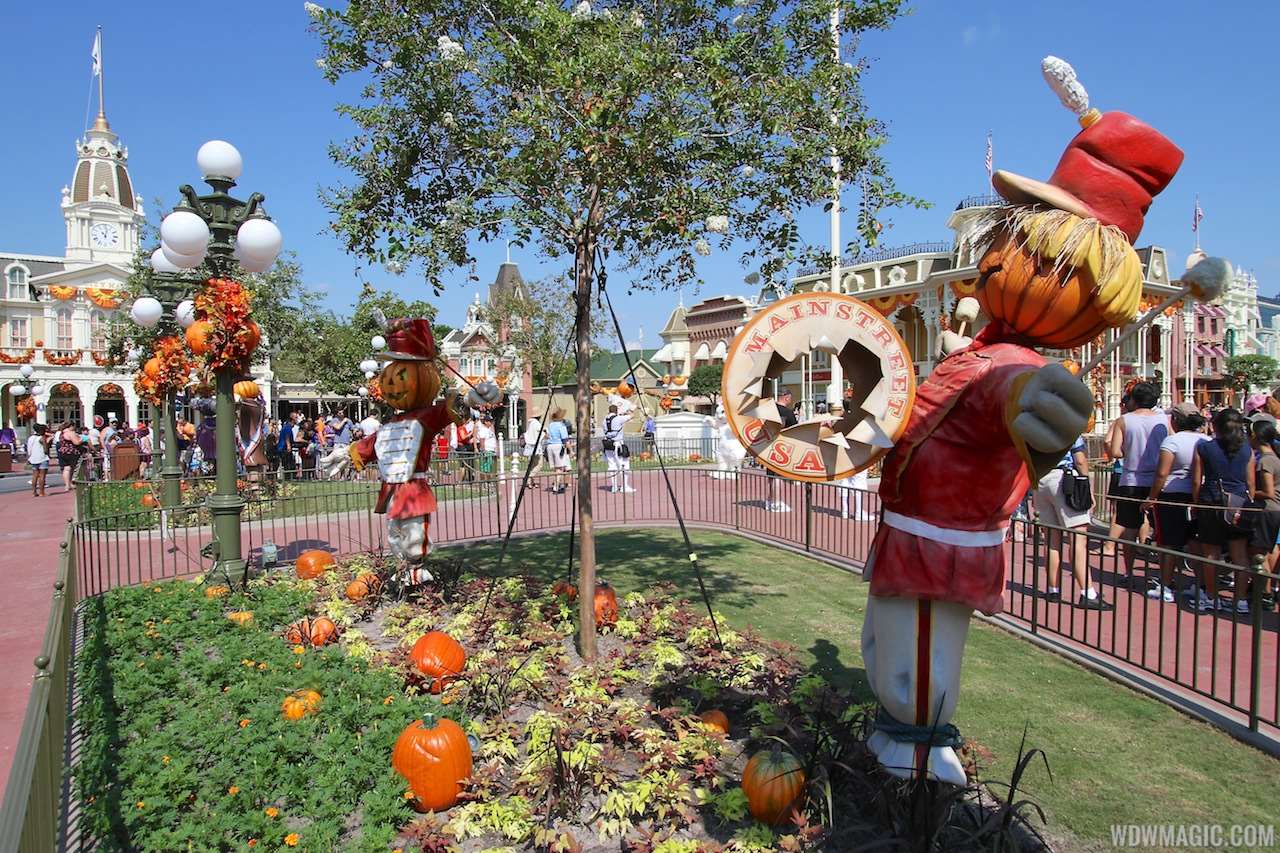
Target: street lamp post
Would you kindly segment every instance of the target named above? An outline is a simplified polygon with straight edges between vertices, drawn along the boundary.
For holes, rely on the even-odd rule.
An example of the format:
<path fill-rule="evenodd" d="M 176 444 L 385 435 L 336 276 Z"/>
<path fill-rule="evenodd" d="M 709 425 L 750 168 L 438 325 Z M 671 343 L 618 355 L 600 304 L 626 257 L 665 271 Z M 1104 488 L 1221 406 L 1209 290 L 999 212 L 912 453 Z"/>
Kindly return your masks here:
<path fill-rule="evenodd" d="M 152 256 L 155 286 L 166 302 L 175 302 L 184 287 L 177 274 L 206 262 L 216 277 L 231 278 L 238 267 L 248 272 L 263 272 L 271 267 L 282 245 L 281 233 L 262 208 L 263 194 L 254 192 L 244 201 L 229 194 L 244 166 L 238 150 L 224 141 L 211 141 L 202 145 L 195 159 L 212 191 L 201 196 L 187 183 L 178 188 L 183 199 L 161 224 L 162 245 Z M 246 569 L 241 549 L 240 522 L 244 501 L 237 489 L 236 447 L 233 386 L 238 377 L 238 365 L 226 364 L 216 370 L 216 488 L 208 503 L 214 530 L 213 555 L 218 569 L 228 576 Z M 180 472 L 176 457 L 176 427 L 172 400 L 167 398 L 165 467 L 166 495 L 171 481 L 180 501 L 178 479 Z M 135 302 L 134 319 L 147 326 L 155 326 L 167 305 L 154 297 L 143 297 Z M 182 303 L 175 312 L 180 325 L 189 326 L 192 316 Z"/>

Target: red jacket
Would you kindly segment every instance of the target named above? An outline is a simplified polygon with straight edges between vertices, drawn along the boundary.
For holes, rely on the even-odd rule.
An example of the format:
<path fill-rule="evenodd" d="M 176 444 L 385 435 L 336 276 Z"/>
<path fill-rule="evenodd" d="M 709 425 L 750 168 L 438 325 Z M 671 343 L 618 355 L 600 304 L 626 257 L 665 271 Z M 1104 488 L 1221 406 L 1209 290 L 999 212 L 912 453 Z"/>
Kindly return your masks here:
<path fill-rule="evenodd" d="M 379 513 L 388 513 L 392 518 L 401 519 L 424 516 L 436 511 L 436 500 L 426 476 L 430 465 L 435 435 L 449 426 L 452 422 L 448 406 L 441 401 L 429 407 L 398 413 L 372 434 L 353 444 L 349 452 L 359 468 L 377 459 L 383 472 L 383 480 L 375 509 Z M 386 482 L 388 459 L 379 459 L 378 438 L 383 435 L 385 451 L 387 438 L 399 429 L 393 425 L 415 420 L 421 427 L 420 441 L 413 464 L 412 477 L 403 483 Z"/>
<path fill-rule="evenodd" d="M 1004 583 L 1003 531 L 1031 484 L 1027 469 L 1007 426 L 1006 411 L 1016 378 L 1047 363 L 1036 351 L 1000 335 L 1003 330 L 993 323 L 966 349 L 943 360 L 919 388 L 906 430 L 885 459 L 879 491 L 886 518 L 877 531 L 868 567 L 873 595 L 923 598 L 960 602 L 992 614 L 1000 610 Z"/>

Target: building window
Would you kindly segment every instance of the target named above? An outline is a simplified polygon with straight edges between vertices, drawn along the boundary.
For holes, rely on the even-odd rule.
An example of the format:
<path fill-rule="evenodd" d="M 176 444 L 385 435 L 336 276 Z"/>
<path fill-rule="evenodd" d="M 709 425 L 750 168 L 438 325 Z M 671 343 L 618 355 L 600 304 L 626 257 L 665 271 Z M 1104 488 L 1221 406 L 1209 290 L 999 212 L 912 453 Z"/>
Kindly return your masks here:
<path fill-rule="evenodd" d="M 7 298 L 17 300 L 29 300 L 28 273 L 27 268 L 17 265 L 9 267 L 6 275 L 7 283 Z"/>
<path fill-rule="evenodd" d="M 496 376 L 496 367 L 497 363 L 495 358 L 489 358 L 487 364 L 486 378 L 490 378 Z"/>
<path fill-rule="evenodd" d="M 1197 332 L 1201 334 L 1205 333 L 1205 321 L 1203 316 L 1197 316 L 1196 321 Z"/>
<path fill-rule="evenodd" d="M 8 345 L 12 347 L 21 348 L 26 348 L 30 346 L 28 320 L 26 317 L 11 317 L 8 324 Z"/>
<path fill-rule="evenodd" d="M 94 353 L 105 353 L 107 346 L 107 331 L 105 318 L 101 312 L 94 311 L 90 318 L 91 348 Z"/>
<path fill-rule="evenodd" d="M 56 332 L 55 349 L 64 351 L 70 350 L 74 347 L 72 328 L 72 310 L 64 308 L 57 311 L 56 316 Z"/>

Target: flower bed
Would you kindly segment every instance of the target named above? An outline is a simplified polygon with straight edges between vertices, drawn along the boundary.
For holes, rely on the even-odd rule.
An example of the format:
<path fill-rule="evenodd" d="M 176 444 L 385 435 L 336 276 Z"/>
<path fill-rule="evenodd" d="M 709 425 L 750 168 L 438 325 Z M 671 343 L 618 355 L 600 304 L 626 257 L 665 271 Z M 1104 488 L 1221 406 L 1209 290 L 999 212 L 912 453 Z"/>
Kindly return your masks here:
<path fill-rule="evenodd" d="M 604 605 L 600 656 L 583 662 L 572 645 L 577 607 L 571 588 L 518 577 L 490 582 L 467 574 L 460 561 L 433 562 L 436 581 L 404 602 L 381 595 L 391 567 L 358 556 L 310 581 L 276 573 L 233 592 L 210 578 L 114 590 L 85 605 L 86 641 L 77 663 L 78 725 L 85 739 L 76 775 L 82 830 L 107 847 L 144 850 L 282 848 L 317 850 L 620 850 L 647 853 L 846 850 L 903 829 L 892 806 L 906 786 L 880 776 L 862 745 L 869 713 L 801 670 L 791 650 L 730 629 L 681 604 L 664 587 L 618 597 L 616 617 Z M 436 814 L 418 815 L 408 783 L 390 766 L 393 747 L 410 722 L 435 716 L 453 718 L 472 736 L 472 771 L 455 806 Z M 741 782 L 749 757 L 762 751 L 785 763 L 793 753 L 809 784 L 792 774 L 792 796 L 774 802 L 778 823 L 771 827 L 750 817 L 763 803 L 753 785 L 751 804 Z M 459 640 L 467 657 L 457 677 L 423 673 L 420 639 L 435 630 Z M 309 637 L 323 644 L 328 629 L 289 627 L 306 616 L 331 619 L 337 625 L 337 642 L 318 647 L 298 645 Z"/>

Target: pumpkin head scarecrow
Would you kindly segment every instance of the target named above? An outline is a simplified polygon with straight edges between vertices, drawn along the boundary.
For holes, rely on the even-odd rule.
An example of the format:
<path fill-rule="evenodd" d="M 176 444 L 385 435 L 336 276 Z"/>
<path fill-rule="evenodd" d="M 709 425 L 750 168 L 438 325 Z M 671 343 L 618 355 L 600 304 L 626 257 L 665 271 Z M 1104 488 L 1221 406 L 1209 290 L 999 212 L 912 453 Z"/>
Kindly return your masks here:
<path fill-rule="evenodd" d="M 320 462 L 326 473 L 335 474 L 352 464 L 357 470 L 376 460 L 382 484 L 374 511 L 387 515 L 388 541 L 393 554 L 409 566 L 401 579 L 414 583 L 430 579 L 429 573 L 419 567 L 430 549 L 429 521 L 437 503 L 427 478 L 436 434 L 468 419 L 471 407 L 484 408 L 500 399 L 500 390 L 491 383 L 479 383 L 464 396 L 450 390 L 440 402 L 436 401 L 442 383 L 436 362 L 437 352 L 429 320 L 400 318 L 389 322 L 387 332 L 388 350 L 377 357 L 387 362 L 378 377 L 384 400 L 398 412 L 371 435 L 325 456 Z"/>
<path fill-rule="evenodd" d="M 953 749 L 960 737 L 950 722 L 957 704 L 960 672 L 970 616 L 975 609 L 991 614 L 1001 610 L 1005 575 L 1003 544 L 1011 514 L 1031 486 L 1058 463 L 1088 423 L 1095 402 L 1086 386 L 1059 363 L 1048 364 L 1035 347 L 1074 347 L 1135 319 L 1142 290 L 1142 267 L 1132 247 L 1153 197 L 1166 187 L 1181 164 L 1183 153 L 1159 132 L 1130 115 L 1089 109 L 1087 96 L 1069 65 L 1050 56 L 1044 64 L 1045 78 L 1079 117 L 1083 130 L 1072 139 L 1048 183 L 1000 171 L 993 176 L 994 187 L 1011 205 L 997 210 L 986 225 L 987 250 L 979 262 L 977 298 L 990 321 L 970 344 L 946 356 L 918 390 L 905 432 L 885 459 L 880 490 L 884 512 L 865 571 L 871 587 L 862 636 L 866 672 L 882 707 L 869 745 L 890 773 L 964 784 L 965 773 Z"/>

